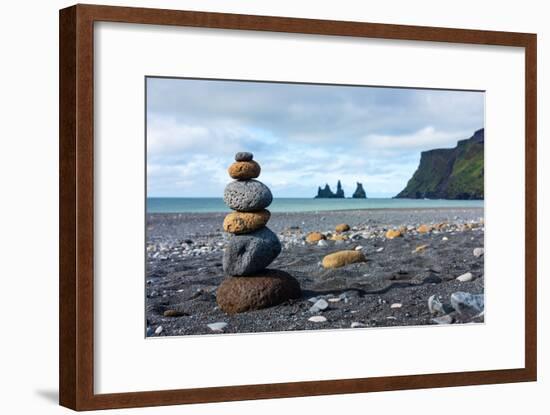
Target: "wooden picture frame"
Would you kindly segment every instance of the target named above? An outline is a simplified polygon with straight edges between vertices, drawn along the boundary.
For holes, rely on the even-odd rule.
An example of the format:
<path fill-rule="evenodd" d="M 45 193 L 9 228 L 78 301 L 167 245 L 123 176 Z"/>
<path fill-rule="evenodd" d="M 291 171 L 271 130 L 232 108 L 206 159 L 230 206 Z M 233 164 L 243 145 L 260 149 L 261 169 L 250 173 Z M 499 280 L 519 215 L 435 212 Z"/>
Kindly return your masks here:
<path fill-rule="evenodd" d="M 536 60 L 537 40 L 535 34 L 394 25 L 201 12 L 85 5 L 77 5 L 60 11 L 60 200 L 60 291 L 59 312 L 60 404 L 76 410 L 87 410 L 290 397 L 426 388 L 535 381 L 537 377 L 537 304 L 536 281 L 537 270 L 536 165 Z M 94 298 L 94 208 L 93 185 L 94 181 L 93 44 L 94 23 L 98 21 L 278 32 L 487 45 L 515 46 L 525 48 L 525 189 L 525 367 L 517 369 L 332 380 L 190 389 L 100 394 L 94 394 Z"/>

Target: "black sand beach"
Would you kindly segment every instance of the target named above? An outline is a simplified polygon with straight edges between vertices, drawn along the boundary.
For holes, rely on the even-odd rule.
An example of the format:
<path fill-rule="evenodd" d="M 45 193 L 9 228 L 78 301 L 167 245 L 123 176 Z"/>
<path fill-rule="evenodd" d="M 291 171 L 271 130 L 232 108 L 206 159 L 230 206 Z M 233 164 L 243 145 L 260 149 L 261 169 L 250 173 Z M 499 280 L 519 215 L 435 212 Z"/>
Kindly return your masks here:
<path fill-rule="evenodd" d="M 439 208 L 435 209 L 396 209 L 291 213 L 273 213 L 268 225 L 280 238 L 283 248 L 282 253 L 268 268 L 285 270 L 299 281 L 303 291 L 302 298 L 269 308 L 230 316 L 219 309 L 216 302 L 216 289 L 224 277 L 221 264 L 224 246 L 229 236 L 223 232 L 222 225 L 225 213 L 147 214 L 146 324 L 148 336 L 168 336 L 210 334 L 216 333 L 208 325 L 214 323 L 228 323 L 223 328 L 223 333 L 241 333 L 367 327 L 405 326 L 450 323 L 483 322 L 483 316 L 454 312 L 450 305 L 450 294 L 460 291 L 475 294 L 484 293 L 484 256 L 474 256 L 474 248 L 484 248 L 483 208 Z M 324 255 L 346 249 L 361 250 L 368 261 L 326 270 L 320 265 Z M 305 241 L 306 234 L 313 231 L 323 232 L 329 238 L 321 244 L 310 244 Z M 441 300 L 447 312 L 431 314 L 427 301 L 432 295 Z M 346 240 L 331 240 L 336 224 L 348 223 L 352 229 L 341 234 Z M 392 239 L 386 238 L 386 230 L 401 227 L 405 236 Z M 327 300 L 328 308 L 315 312 L 309 309 L 319 299 Z M 419 233 L 417 227 L 427 223 L 432 229 L 426 233 Z M 470 281 L 462 282 L 456 278 L 467 273 L 472 273 Z M 312 316 L 323 316 L 327 321 L 319 322 L 308 321 Z"/>

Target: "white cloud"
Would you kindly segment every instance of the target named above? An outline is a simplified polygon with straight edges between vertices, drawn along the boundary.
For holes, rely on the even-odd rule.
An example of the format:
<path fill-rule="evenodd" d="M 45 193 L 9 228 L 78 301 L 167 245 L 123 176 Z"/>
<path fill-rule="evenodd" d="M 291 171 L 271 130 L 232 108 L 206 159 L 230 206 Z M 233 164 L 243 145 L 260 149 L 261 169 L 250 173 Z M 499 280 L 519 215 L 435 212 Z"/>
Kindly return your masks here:
<path fill-rule="evenodd" d="M 348 195 L 353 192 L 357 181 L 364 183 L 368 194 L 395 194 L 401 190 L 417 167 L 421 150 L 454 146 L 457 140 L 467 138 L 483 126 L 484 108 L 483 94 L 470 92 L 354 87 L 344 87 L 168 79 L 150 79 L 148 83 L 147 136 L 148 196 L 203 196 L 220 197 L 228 180 L 226 170 L 236 151 L 251 151 L 262 166 L 261 180 L 270 185 L 275 196 L 309 197 L 314 195 L 318 186 L 328 182 L 334 189 L 337 179 L 341 180 Z"/>

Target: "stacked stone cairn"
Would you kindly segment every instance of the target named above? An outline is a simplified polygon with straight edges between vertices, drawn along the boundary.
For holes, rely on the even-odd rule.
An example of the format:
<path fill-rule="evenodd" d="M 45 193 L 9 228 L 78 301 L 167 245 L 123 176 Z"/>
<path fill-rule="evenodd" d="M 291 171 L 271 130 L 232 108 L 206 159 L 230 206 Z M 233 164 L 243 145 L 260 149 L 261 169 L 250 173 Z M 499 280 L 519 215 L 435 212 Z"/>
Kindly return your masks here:
<path fill-rule="evenodd" d="M 271 203 L 273 198 L 270 189 L 264 184 L 256 179 L 260 174 L 261 169 L 259 164 L 253 160 L 253 154 L 246 152 L 238 152 L 235 157 L 235 162 L 229 167 L 228 172 L 233 181 L 226 186 L 224 193 L 224 203 L 235 212 L 228 214 L 224 220 L 223 226 L 225 231 L 232 234 L 225 248 L 223 258 L 223 269 L 226 277 L 217 289 L 216 295 L 218 304 L 225 313 L 232 314 L 274 306 L 293 298 L 299 298 L 301 294 L 300 286 L 296 279 L 287 273 L 280 270 L 267 268 L 281 252 L 281 244 L 276 234 L 266 227 L 271 213 L 266 209 Z"/>

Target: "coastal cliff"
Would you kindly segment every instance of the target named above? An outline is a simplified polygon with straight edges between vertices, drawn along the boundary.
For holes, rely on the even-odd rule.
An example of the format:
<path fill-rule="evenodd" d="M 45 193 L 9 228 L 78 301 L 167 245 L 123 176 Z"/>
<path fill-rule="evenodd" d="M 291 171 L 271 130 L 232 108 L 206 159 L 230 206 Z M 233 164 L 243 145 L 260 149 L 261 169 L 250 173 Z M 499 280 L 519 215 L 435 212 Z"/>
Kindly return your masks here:
<path fill-rule="evenodd" d="M 405 188 L 394 198 L 410 198 L 417 199 L 421 198 L 436 199 L 484 199 L 484 129 L 479 129 L 471 138 L 459 141 L 454 149 L 438 149 L 422 152 L 419 166 Z"/>

